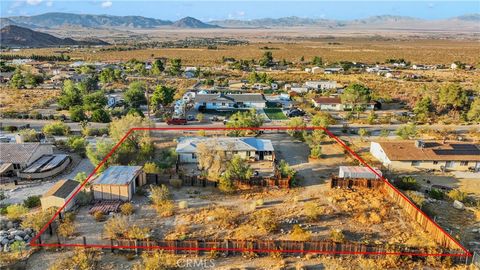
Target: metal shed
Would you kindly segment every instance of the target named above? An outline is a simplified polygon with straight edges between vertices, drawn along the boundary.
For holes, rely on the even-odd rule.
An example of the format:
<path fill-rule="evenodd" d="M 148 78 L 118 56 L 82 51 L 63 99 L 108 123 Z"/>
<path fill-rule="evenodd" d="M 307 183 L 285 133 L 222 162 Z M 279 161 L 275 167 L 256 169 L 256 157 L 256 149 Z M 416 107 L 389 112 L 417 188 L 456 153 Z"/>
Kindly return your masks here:
<path fill-rule="evenodd" d="M 339 178 L 349 178 L 353 179 L 357 178 L 368 179 L 378 179 L 379 177 L 367 167 L 355 166 L 340 166 L 339 169 Z M 376 168 L 372 168 L 381 176 L 382 176 L 382 172 L 378 169 Z"/>

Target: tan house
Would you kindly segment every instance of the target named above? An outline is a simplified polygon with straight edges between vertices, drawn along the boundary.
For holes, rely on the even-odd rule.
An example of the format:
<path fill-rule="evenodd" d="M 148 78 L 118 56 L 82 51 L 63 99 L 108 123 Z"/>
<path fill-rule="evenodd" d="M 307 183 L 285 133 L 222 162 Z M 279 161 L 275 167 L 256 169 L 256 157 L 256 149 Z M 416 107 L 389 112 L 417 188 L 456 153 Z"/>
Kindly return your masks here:
<path fill-rule="evenodd" d="M 419 140 L 415 141 L 399 141 L 377 142 L 372 142 L 370 148 L 370 153 L 381 162 L 386 167 L 390 169 L 402 170 L 428 169 L 457 171 L 480 170 L 480 150 L 479 146 L 471 143 L 457 142 L 426 142 Z"/>
<path fill-rule="evenodd" d="M 58 208 L 62 207 L 73 194 L 76 190 L 80 183 L 76 181 L 69 179 L 61 180 L 55 183 L 50 190 L 49 190 L 40 198 L 42 209 L 45 210 L 51 207 L 55 207 Z M 77 198 L 74 197 L 65 207 L 62 211 L 69 211 L 75 204 Z"/>
<path fill-rule="evenodd" d="M 141 166 L 111 166 L 92 181 L 93 198 L 97 200 L 113 200 L 130 201 L 138 188 L 146 184 L 146 177 Z"/>

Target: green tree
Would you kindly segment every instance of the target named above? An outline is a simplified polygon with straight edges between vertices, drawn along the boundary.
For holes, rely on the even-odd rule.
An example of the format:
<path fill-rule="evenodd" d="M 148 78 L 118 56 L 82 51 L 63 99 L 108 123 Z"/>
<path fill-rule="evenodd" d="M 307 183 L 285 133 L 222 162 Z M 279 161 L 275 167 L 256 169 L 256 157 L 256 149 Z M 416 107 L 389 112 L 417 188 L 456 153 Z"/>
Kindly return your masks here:
<path fill-rule="evenodd" d="M 169 70 L 168 70 L 170 75 L 175 76 L 177 76 L 181 74 L 181 67 L 182 69 L 181 59 L 177 58 L 172 58 L 174 59 L 170 59 L 170 65 Z"/>
<path fill-rule="evenodd" d="M 261 59 L 259 61 L 260 66 L 265 67 L 269 67 L 273 65 L 273 56 L 271 51 L 265 51 Z"/>
<path fill-rule="evenodd" d="M 175 88 L 169 87 L 162 85 L 157 85 L 150 100 L 150 103 L 152 107 L 156 109 L 157 108 L 161 105 L 162 106 L 166 106 L 170 104 L 174 101 L 174 97 L 176 90 Z"/>
<path fill-rule="evenodd" d="M 103 109 L 96 109 L 95 112 L 94 110 L 90 119 L 92 122 L 105 123 L 109 123 L 111 120 L 110 116 L 107 111 L 106 111 Z"/>
<path fill-rule="evenodd" d="M 247 111 L 241 111 L 237 112 L 230 117 L 228 123 L 227 121 L 226 126 L 229 128 L 249 128 L 254 127 L 252 128 L 260 127 L 263 123 L 263 119 L 258 115 L 254 109 Z M 242 136 L 250 132 L 247 130 L 235 130 L 230 132 L 231 135 L 236 136 Z"/>
<path fill-rule="evenodd" d="M 474 99 L 470 106 L 470 109 L 467 114 L 467 119 L 471 121 L 473 121 L 480 122 L 480 98 L 478 97 Z"/>
<path fill-rule="evenodd" d="M 349 105 L 352 110 L 357 112 L 357 118 L 359 118 L 360 111 L 364 110 L 364 105 L 370 102 L 371 98 L 371 90 L 367 87 L 363 85 L 359 84 L 351 84 L 347 87 L 346 87 L 341 97 L 342 104 Z"/>
<path fill-rule="evenodd" d="M 433 113 L 434 107 L 432 101 L 430 97 L 424 97 L 419 101 L 417 102 L 413 110 L 416 115 L 417 119 L 421 120 L 425 120 L 430 117 L 431 113 L 432 111 Z"/>
<path fill-rule="evenodd" d="M 124 98 L 126 102 L 130 107 L 135 108 L 139 108 L 141 104 L 142 105 L 146 104 L 147 102 L 145 95 L 145 93 L 147 89 L 146 83 L 142 81 L 137 81 L 130 83 L 129 87 L 126 92 L 125 90 L 124 97 Z"/>
<path fill-rule="evenodd" d="M 96 76 L 89 76 L 87 77 L 82 79 L 82 81 L 78 83 L 77 84 L 76 86 L 79 91 L 83 94 L 87 94 L 91 92 L 96 91 L 98 88 L 98 77 Z"/>
<path fill-rule="evenodd" d="M 446 109 L 452 109 L 456 112 L 466 106 L 468 101 L 467 94 L 465 90 L 458 84 L 448 84 L 441 87 L 439 93 L 439 105 L 443 106 Z"/>
<path fill-rule="evenodd" d="M 75 106 L 71 106 L 69 110 L 70 116 L 70 120 L 74 122 L 79 122 L 83 121 L 87 119 L 87 117 L 82 106 L 77 105 Z"/>
<path fill-rule="evenodd" d="M 294 137 L 297 139 L 302 140 L 302 141 L 306 139 L 306 132 L 304 128 L 306 127 L 306 123 L 302 117 L 293 117 L 286 123 L 289 128 L 287 132 L 289 135 Z"/>
<path fill-rule="evenodd" d="M 65 81 L 64 81 L 61 95 L 58 101 L 59 105 L 63 108 L 69 108 L 72 106 L 78 105 L 82 105 L 82 95 L 80 91 L 71 80 L 67 80 Z"/>
<path fill-rule="evenodd" d="M 18 132 L 19 135 L 23 136 L 23 141 L 26 142 L 36 142 L 38 141 L 37 134 L 36 130 L 32 129 L 23 129 Z"/>
<path fill-rule="evenodd" d="M 321 66 L 323 65 L 323 61 L 321 57 L 318 56 L 314 56 L 311 62 L 312 65 L 317 66 Z"/>
<path fill-rule="evenodd" d="M 415 125 L 413 124 L 406 124 L 408 125 L 403 125 L 399 127 L 396 131 L 396 135 L 402 138 L 403 139 L 415 139 L 417 135 L 417 129 Z"/>
<path fill-rule="evenodd" d="M 19 89 L 25 87 L 25 79 L 21 72 L 21 71 L 18 67 L 9 82 L 9 83 L 11 87 Z"/>
<path fill-rule="evenodd" d="M 233 191 L 235 187 L 234 181 L 242 181 L 249 180 L 253 175 L 253 170 L 247 162 L 243 158 L 238 155 L 234 155 L 232 159 L 228 161 L 225 170 L 224 174 L 220 177 L 219 184 L 219 188 L 224 191 Z"/>
<path fill-rule="evenodd" d="M 97 140 L 96 144 L 95 145 L 91 144 L 88 144 L 86 150 L 86 155 L 92 164 L 96 166 L 109 154 L 111 150 L 115 145 L 115 144 L 112 140 L 104 138 L 104 139 Z M 111 161 L 111 163 L 115 163 L 115 159 L 116 153 L 114 153 L 111 158 L 107 159 L 106 164 L 108 165 Z"/>
<path fill-rule="evenodd" d="M 86 177 L 88 177 L 86 173 L 82 171 L 83 172 L 78 172 L 74 178 L 74 180 L 78 182 L 83 183 L 83 181 L 86 181 L 84 180 L 88 178 Z"/>
<path fill-rule="evenodd" d="M 158 59 L 156 59 L 152 65 L 151 71 L 153 75 L 159 75 L 165 70 L 164 65 L 162 61 Z"/>
<path fill-rule="evenodd" d="M 68 138 L 66 144 L 69 148 L 70 150 L 75 152 L 79 154 L 80 156 L 85 157 L 87 143 L 85 139 L 85 138 L 78 136 L 72 136 Z"/>
<path fill-rule="evenodd" d="M 91 111 L 104 108 L 106 106 L 107 102 L 107 98 L 104 93 L 104 92 L 100 90 L 86 95 L 83 98 L 83 105 L 85 110 Z"/>
<path fill-rule="evenodd" d="M 43 82 L 43 77 L 40 75 L 35 75 L 29 72 L 24 76 L 24 81 L 26 85 L 28 85 L 32 87 L 35 87 L 42 82 Z"/>
<path fill-rule="evenodd" d="M 113 68 L 109 67 L 102 70 L 99 75 L 99 81 L 104 84 L 113 82 L 119 80 L 118 75 Z"/>

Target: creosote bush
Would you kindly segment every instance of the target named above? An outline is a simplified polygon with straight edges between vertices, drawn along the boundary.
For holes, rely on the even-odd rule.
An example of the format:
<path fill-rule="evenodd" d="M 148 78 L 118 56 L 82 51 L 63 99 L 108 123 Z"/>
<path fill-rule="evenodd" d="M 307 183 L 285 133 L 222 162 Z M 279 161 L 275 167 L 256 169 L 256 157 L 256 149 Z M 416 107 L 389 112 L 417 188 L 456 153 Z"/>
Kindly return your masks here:
<path fill-rule="evenodd" d="M 124 215 L 132 215 L 134 213 L 135 209 L 133 204 L 129 202 L 122 204 L 120 208 L 120 212 Z"/>

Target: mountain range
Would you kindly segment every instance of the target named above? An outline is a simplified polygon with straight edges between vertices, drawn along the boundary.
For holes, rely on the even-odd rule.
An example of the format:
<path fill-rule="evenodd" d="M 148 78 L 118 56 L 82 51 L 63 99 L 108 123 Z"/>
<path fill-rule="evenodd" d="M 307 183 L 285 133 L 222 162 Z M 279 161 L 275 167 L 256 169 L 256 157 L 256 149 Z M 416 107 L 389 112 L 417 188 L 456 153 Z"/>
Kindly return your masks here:
<path fill-rule="evenodd" d="M 215 28 L 219 26 L 205 23 L 192 17 L 186 17 L 174 22 L 167 20 L 156 19 L 139 16 L 122 16 L 100 15 L 77 14 L 56 12 L 32 16 L 20 16 L 0 18 L 0 26 L 14 25 L 31 28 L 50 28 L 73 27 L 96 28 L 137 28 L 144 29 L 170 26 L 168 27 L 187 28 Z"/>
<path fill-rule="evenodd" d="M 126 16 L 96 15 L 65 13 L 56 12 L 32 16 L 20 16 L 0 18 L 0 26 L 14 25 L 31 28 L 59 28 L 72 27 L 95 28 L 108 28 L 147 29 L 163 27 L 184 28 L 192 28 L 199 29 L 223 27 L 232 28 L 266 28 L 281 27 L 318 26 L 334 28 L 351 27 L 388 24 L 399 26 L 406 25 L 416 25 L 420 26 L 424 25 L 431 27 L 436 23 L 469 24 L 475 29 L 479 30 L 480 17 L 480 13 L 468 14 L 456 17 L 438 20 L 427 20 L 411 17 L 386 15 L 369 17 L 364 19 L 346 20 L 320 19 L 314 18 L 289 17 L 277 18 L 268 18 L 248 20 L 219 20 L 207 22 L 203 22 L 197 19 L 190 17 L 186 17 L 174 22 L 168 20 L 164 20 L 139 16 Z"/>
<path fill-rule="evenodd" d="M 101 40 L 94 39 L 86 40 L 76 40 L 69 38 L 59 38 L 49 34 L 36 31 L 26 28 L 14 25 L 9 25 L 0 29 L 0 43 L 2 47 L 46 47 L 51 46 L 74 45 L 107 45 L 109 44 Z"/>

